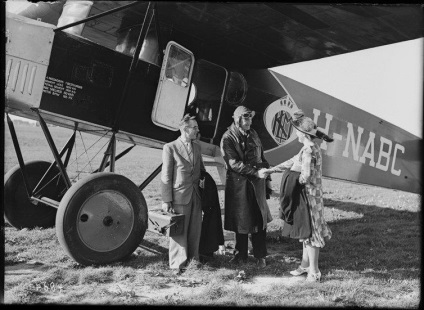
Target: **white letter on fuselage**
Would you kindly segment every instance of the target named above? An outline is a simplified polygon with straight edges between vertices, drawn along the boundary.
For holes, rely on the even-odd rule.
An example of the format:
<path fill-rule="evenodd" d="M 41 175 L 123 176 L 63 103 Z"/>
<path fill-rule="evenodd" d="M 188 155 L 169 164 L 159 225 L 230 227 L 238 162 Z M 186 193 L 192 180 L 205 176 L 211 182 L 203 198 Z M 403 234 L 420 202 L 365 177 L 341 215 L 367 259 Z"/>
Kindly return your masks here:
<path fill-rule="evenodd" d="M 359 160 L 359 162 L 364 163 L 365 163 L 365 158 L 369 158 L 370 160 L 369 164 L 372 168 L 373 167 L 375 166 L 374 155 L 374 144 L 375 134 L 372 132 L 370 132 L 369 137 L 369 139 L 364 150 L 363 154 Z M 370 150 L 370 151 L 367 150 L 371 149 Z"/>
<path fill-rule="evenodd" d="M 347 123 L 348 129 L 346 145 L 345 149 L 342 154 L 345 157 L 349 157 L 349 150 L 348 152 L 349 146 L 349 141 L 352 141 L 353 157 L 354 161 L 358 161 L 358 156 L 361 138 L 361 137 L 363 130 L 364 129 L 359 126 L 358 127 L 358 137 L 355 146 L 353 125 L 349 122 Z"/>
<path fill-rule="evenodd" d="M 401 144 L 396 144 L 395 147 L 394 151 L 392 164 L 391 167 L 391 173 L 397 176 L 399 176 L 401 174 L 401 170 L 400 169 L 396 170 L 394 168 L 397 155 L 397 151 L 400 150 L 401 150 L 403 154 L 405 151 L 405 150 L 404 146 L 400 145 Z"/>
<path fill-rule="evenodd" d="M 376 168 L 381 169 L 379 170 L 387 171 L 388 169 L 390 158 L 391 151 L 392 147 L 392 141 L 383 137 L 380 137 L 380 147 L 378 161 L 376 165 Z M 384 144 L 385 144 L 389 145 L 389 149 L 387 152 L 383 151 Z M 384 165 L 381 164 L 381 160 L 382 158 L 386 158 L 386 164 Z"/>
<path fill-rule="evenodd" d="M 321 128 L 322 127 L 317 127 L 317 129 L 323 132 L 328 135 L 330 123 L 333 118 L 333 116 L 327 113 L 326 114 L 326 122 L 325 129 Z M 318 124 L 318 118 L 321 112 L 318 110 L 314 108 L 313 111 L 314 116 L 314 120 L 315 124 Z M 320 146 L 321 149 L 326 150 L 327 150 L 327 142 L 323 141 Z"/>

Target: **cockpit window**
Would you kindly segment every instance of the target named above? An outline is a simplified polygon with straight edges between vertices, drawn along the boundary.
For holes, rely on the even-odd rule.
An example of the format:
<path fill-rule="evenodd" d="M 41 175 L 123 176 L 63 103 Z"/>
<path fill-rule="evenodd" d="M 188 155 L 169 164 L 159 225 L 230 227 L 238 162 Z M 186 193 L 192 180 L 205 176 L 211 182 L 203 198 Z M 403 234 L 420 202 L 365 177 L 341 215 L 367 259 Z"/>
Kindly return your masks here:
<path fill-rule="evenodd" d="M 155 125 L 176 131 L 179 129 L 179 123 L 184 114 L 185 107 L 189 98 L 190 87 L 195 58 L 192 53 L 187 49 L 173 41 L 169 41 L 166 48 L 157 91 L 152 111 L 152 120 Z"/>
<path fill-rule="evenodd" d="M 247 83 L 243 75 L 237 72 L 230 72 L 230 74 L 225 100 L 231 105 L 240 105 L 244 100 L 246 96 L 247 92 Z"/>
<path fill-rule="evenodd" d="M 189 113 L 196 116 L 200 131 L 202 141 L 208 141 L 214 137 L 216 132 L 216 128 L 218 121 L 226 84 L 227 80 L 227 73 L 226 69 L 222 67 L 204 60 L 200 59 L 196 64 L 193 72 L 192 85 L 190 89 L 190 94 L 185 113 Z"/>
<path fill-rule="evenodd" d="M 192 58 L 188 53 L 179 49 L 175 46 L 171 46 L 168 59 L 165 75 L 167 79 L 173 81 L 174 83 L 183 87 L 188 87 L 189 76 Z"/>

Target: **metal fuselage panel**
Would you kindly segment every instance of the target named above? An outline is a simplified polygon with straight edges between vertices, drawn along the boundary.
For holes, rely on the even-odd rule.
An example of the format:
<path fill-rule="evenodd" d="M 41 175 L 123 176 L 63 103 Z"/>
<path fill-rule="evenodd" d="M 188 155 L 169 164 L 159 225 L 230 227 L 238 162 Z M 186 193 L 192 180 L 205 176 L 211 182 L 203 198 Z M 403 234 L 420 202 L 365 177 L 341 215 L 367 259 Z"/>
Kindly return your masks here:
<path fill-rule="evenodd" d="M 54 26 L 17 15 L 8 13 L 7 24 L 7 37 L 6 52 L 8 68 L 6 72 L 6 89 L 5 112 L 35 120 L 39 118 L 31 108 L 36 108 L 47 122 L 64 127 L 90 132 L 94 134 L 103 135 L 115 125 L 117 139 L 133 143 L 157 147 L 178 137 L 178 132 L 168 130 L 154 125 L 150 117 L 161 68 L 139 60 L 131 78 L 125 99 L 122 103 L 122 113 L 118 119 L 117 111 L 120 104 L 125 83 L 129 73 L 131 57 L 101 46 L 81 37 L 63 32 L 53 33 Z"/>
<path fill-rule="evenodd" d="M 170 141 L 176 137 L 176 133 L 154 125 L 151 119 L 151 111 L 159 79 L 160 68 L 139 60 L 130 82 L 125 99 L 122 104 L 122 116 L 117 114 L 127 76 L 128 76 L 131 58 L 127 56 L 98 45 L 85 39 L 62 32 L 56 34 L 43 94 L 40 106 L 41 110 L 68 118 L 102 126 L 108 128 L 112 128 L 116 122 L 116 128 L 120 131 L 126 132 L 139 136 L 143 136 L 147 133 L 148 138 L 161 141 Z"/>
<path fill-rule="evenodd" d="M 8 13 L 6 21 L 6 44 L 5 91 L 6 111 L 13 110 L 27 110 L 31 107 L 38 108 L 42 95 L 44 81 L 48 67 L 54 37 L 53 26 L 45 23 L 39 22 L 16 15 Z"/>

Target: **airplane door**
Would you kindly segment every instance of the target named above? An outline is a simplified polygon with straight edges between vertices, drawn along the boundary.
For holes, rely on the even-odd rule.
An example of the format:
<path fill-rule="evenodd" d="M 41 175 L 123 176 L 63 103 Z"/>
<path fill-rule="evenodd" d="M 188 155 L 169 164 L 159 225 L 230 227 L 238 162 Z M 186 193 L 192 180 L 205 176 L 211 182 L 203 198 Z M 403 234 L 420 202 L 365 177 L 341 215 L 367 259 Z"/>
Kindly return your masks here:
<path fill-rule="evenodd" d="M 186 112 L 197 116 L 197 120 L 199 127 L 201 136 L 203 141 L 211 142 L 216 134 L 217 126 L 220 115 L 225 90 L 225 86 L 227 83 L 228 73 L 225 68 L 210 62 L 201 59 L 196 62 L 194 68 L 190 94 Z"/>
<path fill-rule="evenodd" d="M 175 42 L 170 41 L 167 45 L 164 59 L 161 70 L 160 78 L 152 112 L 152 122 L 158 126 L 166 128 L 175 131 L 179 130 L 179 123 L 183 117 L 187 100 L 189 94 L 191 79 L 194 63 L 194 55 L 188 50 Z"/>

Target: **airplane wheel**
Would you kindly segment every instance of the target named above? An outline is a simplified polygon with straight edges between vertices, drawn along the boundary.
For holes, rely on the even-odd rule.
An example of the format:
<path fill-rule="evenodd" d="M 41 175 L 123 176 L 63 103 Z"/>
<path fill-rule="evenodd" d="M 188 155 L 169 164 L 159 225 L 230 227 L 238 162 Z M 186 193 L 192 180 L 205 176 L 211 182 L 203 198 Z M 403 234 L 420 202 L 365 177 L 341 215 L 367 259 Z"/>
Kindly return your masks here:
<path fill-rule="evenodd" d="M 5 220 L 17 229 L 38 227 L 45 228 L 54 227 L 57 209 L 53 207 L 39 202 L 32 203 L 27 194 L 23 177 L 19 164 L 8 172 L 4 178 L 4 216 Z M 38 183 L 50 165 L 50 162 L 40 161 L 33 161 L 25 163 L 25 169 L 27 173 L 28 181 L 30 189 L 33 189 Z M 51 182 L 43 190 L 47 197 L 57 201 L 61 191 L 65 188 L 63 181 L 59 179 L 59 184 L 57 181 Z M 60 172 L 56 166 L 51 173 L 52 177 Z"/>
<path fill-rule="evenodd" d="M 121 260 L 131 255 L 143 239 L 147 226 L 148 217 L 146 201 L 139 188 L 131 181 L 124 176 L 108 172 L 100 172 L 80 180 L 68 190 L 60 203 L 56 218 L 56 233 L 60 243 L 69 256 L 82 265 L 89 265 L 106 264 Z"/>

